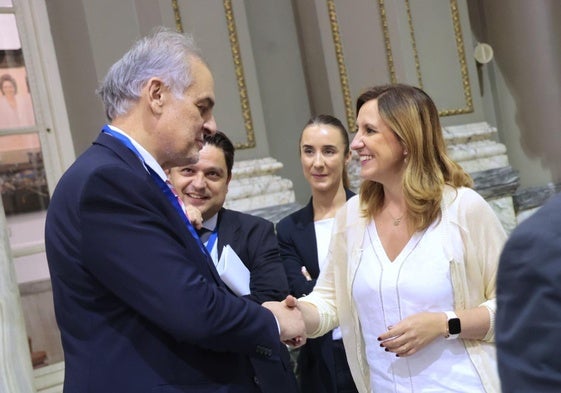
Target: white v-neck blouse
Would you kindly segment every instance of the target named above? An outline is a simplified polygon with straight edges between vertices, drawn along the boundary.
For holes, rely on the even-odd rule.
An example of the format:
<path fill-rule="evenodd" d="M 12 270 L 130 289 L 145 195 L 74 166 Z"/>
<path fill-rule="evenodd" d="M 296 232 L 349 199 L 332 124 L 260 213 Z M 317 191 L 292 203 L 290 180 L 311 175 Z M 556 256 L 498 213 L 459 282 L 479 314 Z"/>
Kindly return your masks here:
<path fill-rule="evenodd" d="M 370 221 L 364 234 L 362 262 L 357 271 L 352 292 L 364 338 L 367 359 L 370 370 L 371 388 L 373 392 L 484 392 L 480 379 L 461 340 L 446 340 L 442 337 L 435 340 L 415 354 L 400 358 L 380 347 L 377 337 L 393 325 L 410 315 L 420 312 L 442 312 L 454 309 L 449 263 L 442 251 L 442 240 L 437 222 L 424 231 L 415 233 L 393 262 L 389 260 L 380 240 L 373 221 Z"/>

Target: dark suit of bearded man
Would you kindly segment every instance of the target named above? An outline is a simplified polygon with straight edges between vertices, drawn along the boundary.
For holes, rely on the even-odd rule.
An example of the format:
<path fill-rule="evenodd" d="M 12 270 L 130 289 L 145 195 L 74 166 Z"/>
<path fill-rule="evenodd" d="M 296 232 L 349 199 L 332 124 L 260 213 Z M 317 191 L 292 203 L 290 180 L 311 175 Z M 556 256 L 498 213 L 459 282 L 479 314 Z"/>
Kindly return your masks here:
<path fill-rule="evenodd" d="M 230 245 L 246 266 L 250 273 L 250 294 L 245 297 L 260 304 L 266 301 L 281 301 L 288 295 L 288 285 L 284 269 L 280 259 L 277 240 L 274 230 L 274 225 L 269 221 L 259 217 L 229 209 L 222 208 L 218 213 L 217 250 L 219 259 L 225 245 Z M 257 380 L 264 392 L 271 393 L 289 393 L 298 392 L 296 380 L 291 367 L 289 354 L 287 348 L 281 348 L 282 367 L 256 358 L 252 360 L 255 370 Z"/>

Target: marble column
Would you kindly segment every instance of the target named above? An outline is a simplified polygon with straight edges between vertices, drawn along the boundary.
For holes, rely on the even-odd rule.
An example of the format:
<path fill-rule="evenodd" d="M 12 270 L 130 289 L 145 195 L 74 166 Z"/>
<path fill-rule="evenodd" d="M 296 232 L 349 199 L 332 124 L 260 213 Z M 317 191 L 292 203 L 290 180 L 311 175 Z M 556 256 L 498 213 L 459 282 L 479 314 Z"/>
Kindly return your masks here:
<path fill-rule="evenodd" d="M 486 199 L 497 215 L 507 233 L 511 232 L 517 224 L 513 201 L 513 194 L 519 186 L 519 174 L 510 167 L 505 145 L 497 141 L 497 129 L 484 122 L 479 122 L 453 126 L 443 127 L 443 132 L 447 145 L 449 155 L 471 175 L 474 181 L 474 188 Z"/>
<path fill-rule="evenodd" d="M 244 160 L 235 162 L 232 171 L 232 179 L 229 185 L 224 207 L 230 209 L 242 211 L 250 211 L 282 205 L 294 203 L 295 199 L 292 180 L 286 179 L 276 175 L 276 172 L 283 168 L 283 164 L 272 157 L 265 157 L 267 158 Z"/>
<path fill-rule="evenodd" d="M 0 198 L 0 393 L 30 393 L 35 392 L 29 346 L 27 341 L 25 324 L 22 311 L 18 286 L 13 265 L 7 232 L 7 226 L 2 203 Z"/>

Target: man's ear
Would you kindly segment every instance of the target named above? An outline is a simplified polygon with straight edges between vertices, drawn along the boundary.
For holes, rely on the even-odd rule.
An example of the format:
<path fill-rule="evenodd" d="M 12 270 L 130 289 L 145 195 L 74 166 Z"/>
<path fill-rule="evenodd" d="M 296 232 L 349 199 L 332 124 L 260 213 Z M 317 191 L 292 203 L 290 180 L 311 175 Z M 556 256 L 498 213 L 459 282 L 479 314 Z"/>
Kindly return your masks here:
<path fill-rule="evenodd" d="M 161 114 L 162 112 L 165 100 L 165 96 L 168 90 L 161 79 L 156 77 L 153 77 L 148 81 L 146 86 L 148 103 L 152 111 L 157 114 Z"/>
<path fill-rule="evenodd" d="M 229 185 L 232 178 L 232 177 L 231 173 L 227 178 L 226 185 L 226 191 L 227 193 L 229 189 Z"/>

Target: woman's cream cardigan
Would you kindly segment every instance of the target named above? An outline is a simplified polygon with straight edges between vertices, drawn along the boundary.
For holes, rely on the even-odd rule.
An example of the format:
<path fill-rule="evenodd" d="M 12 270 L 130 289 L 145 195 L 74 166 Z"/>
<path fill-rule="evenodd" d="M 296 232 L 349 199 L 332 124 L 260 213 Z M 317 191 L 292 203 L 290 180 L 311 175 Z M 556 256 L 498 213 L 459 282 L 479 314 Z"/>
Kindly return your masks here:
<path fill-rule="evenodd" d="M 500 384 L 497 371 L 494 341 L 495 285 L 498 262 L 506 237 L 505 233 L 499 221 L 491 208 L 481 196 L 469 188 L 455 189 L 446 185 L 441 206 L 443 225 L 436 226 L 442 235 L 442 246 L 449 259 L 455 306 L 456 310 L 468 309 L 483 305 L 489 309 L 491 317 L 491 326 L 484 340 L 462 340 L 487 392 L 500 392 Z M 352 296 L 352 286 L 362 255 L 362 242 L 369 219 L 361 216 L 359 195 L 350 199 L 337 213 L 330 244 L 327 261 L 311 294 L 299 300 L 315 304 L 320 314 L 320 326 L 310 337 L 321 336 L 339 325 L 341 329 L 346 353 L 350 368 L 358 390 L 362 393 L 370 393 L 370 376 L 360 324 Z"/>

